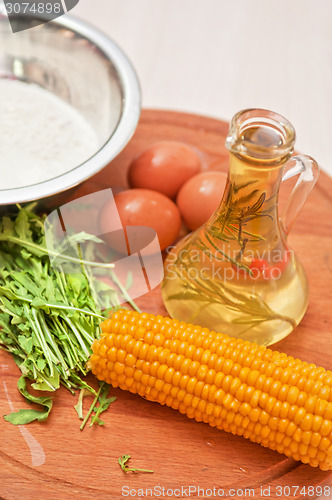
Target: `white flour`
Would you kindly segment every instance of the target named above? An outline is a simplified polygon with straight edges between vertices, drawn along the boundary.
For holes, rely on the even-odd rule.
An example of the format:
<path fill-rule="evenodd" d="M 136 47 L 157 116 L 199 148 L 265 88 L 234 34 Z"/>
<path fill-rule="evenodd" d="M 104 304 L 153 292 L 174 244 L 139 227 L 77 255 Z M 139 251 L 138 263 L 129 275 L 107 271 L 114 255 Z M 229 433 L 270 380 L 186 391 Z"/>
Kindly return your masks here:
<path fill-rule="evenodd" d="M 0 79 L 0 190 L 30 185 L 53 178 L 79 165 L 93 155 L 98 149 L 98 138 L 92 127 L 88 123 L 83 116 L 67 103 L 49 92 L 37 86 L 20 82 Z"/>

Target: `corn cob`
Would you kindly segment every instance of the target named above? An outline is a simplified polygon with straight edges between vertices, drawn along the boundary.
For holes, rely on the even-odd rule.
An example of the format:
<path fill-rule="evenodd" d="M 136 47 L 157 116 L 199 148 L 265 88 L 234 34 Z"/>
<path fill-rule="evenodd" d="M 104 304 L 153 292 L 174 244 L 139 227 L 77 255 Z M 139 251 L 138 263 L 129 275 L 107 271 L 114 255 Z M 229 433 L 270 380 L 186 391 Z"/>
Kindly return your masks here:
<path fill-rule="evenodd" d="M 332 372 L 259 345 L 165 317 L 125 310 L 119 310 L 101 324 L 102 337 L 94 342 L 88 366 L 98 379 L 178 410 L 189 417 L 234 434 L 243 436 L 252 441 L 323 470 L 332 470 Z"/>

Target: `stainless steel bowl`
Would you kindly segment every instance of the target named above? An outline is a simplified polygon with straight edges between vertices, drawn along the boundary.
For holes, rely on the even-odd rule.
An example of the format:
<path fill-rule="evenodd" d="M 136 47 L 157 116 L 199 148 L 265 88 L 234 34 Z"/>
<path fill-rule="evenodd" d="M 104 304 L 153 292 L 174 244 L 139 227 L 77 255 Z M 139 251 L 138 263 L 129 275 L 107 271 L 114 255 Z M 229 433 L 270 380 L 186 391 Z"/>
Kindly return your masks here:
<path fill-rule="evenodd" d="M 25 82 L 34 83 L 55 94 L 79 111 L 96 132 L 98 139 L 98 147 L 94 155 L 83 163 L 63 174 L 40 183 L 17 188 L 2 190 L 0 181 L 0 205 L 10 205 L 35 200 L 51 200 L 57 194 L 73 188 L 103 168 L 125 147 L 136 129 L 140 113 L 140 90 L 138 80 L 134 70 L 127 58 L 118 46 L 106 36 L 86 23 L 67 15 L 42 25 L 13 34 L 7 17 L 0 5 L 0 78 L 15 78 Z M 5 172 L 6 166 L 0 164 L 0 171 Z M 31 27 L 35 21 L 31 16 Z"/>

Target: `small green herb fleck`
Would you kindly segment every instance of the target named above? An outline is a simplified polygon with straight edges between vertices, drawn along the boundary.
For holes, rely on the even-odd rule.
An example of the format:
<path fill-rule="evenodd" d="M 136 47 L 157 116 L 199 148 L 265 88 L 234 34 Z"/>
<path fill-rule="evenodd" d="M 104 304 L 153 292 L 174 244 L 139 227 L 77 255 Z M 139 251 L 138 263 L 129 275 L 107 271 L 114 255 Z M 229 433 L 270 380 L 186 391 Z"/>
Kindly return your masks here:
<path fill-rule="evenodd" d="M 124 473 L 131 472 L 140 472 L 151 473 L 155 472 L 153 470 L 149 470 L 136 468 L 131 468 L 127 465 L 129 460 L 132 457 L 129 455 L 121 455 L 123 456 L 119 457 L 118 462 L 121 468 Z"/>

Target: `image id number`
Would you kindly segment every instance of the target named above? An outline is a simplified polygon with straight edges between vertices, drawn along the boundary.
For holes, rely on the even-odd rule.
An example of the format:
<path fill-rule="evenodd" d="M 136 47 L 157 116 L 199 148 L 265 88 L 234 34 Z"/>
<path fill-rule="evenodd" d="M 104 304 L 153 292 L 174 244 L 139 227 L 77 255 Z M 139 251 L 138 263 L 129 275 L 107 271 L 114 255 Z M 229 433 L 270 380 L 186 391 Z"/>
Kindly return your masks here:
<path fill-rule="evenodd" d="M 331 486 L 316 486 L 276 486 L 276 496 L 283 498 L 294 497 L 299 495 L 305 498 L 315 497 L 320 496 L 326 497 L 329 499 L 331 498 L 332 490 Z"/>
<path fill-rule="evenodd" d="M 46 2 L 48 3 L 29 2 L 25 2 L 19 3 L 21 2 L 9 3 L 5 2 L 6 10 L 8 14 L 23 14 L 27 13 L 40 14 L 62 14 L 63 12 L 62 4 L 60 2 L 56 3 Z"/>

